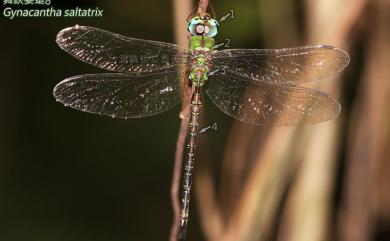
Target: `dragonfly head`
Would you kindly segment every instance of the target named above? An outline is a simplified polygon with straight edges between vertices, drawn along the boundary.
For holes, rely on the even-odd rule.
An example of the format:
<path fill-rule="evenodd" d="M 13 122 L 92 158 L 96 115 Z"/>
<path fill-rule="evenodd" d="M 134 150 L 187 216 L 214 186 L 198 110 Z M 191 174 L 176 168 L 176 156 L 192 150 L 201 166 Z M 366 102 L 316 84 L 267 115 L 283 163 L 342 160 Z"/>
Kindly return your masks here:
<path fill-rule="evenodd" d="M 194 17 L 188 21 L 188 31 L 194 36 L 202 36 L 213 37 L 217 35 L 219 27 L 219 23 L 215 19 L 211 18 L 209 14 L 205 13 L 202 13 L 197 16 Z"/>

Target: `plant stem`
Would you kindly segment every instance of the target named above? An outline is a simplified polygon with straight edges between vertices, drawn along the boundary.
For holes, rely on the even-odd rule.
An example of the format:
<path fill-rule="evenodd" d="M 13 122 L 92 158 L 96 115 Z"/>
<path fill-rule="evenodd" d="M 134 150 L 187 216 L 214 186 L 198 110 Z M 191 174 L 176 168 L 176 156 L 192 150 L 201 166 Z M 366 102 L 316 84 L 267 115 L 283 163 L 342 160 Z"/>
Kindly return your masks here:
<path fill-rule="evenodd" d="M 208 3 L 209 5 L 209 0 L 200 0 L 199 2 L 198 9 L 198 13 L 205 13 L 207 11 Z"/>

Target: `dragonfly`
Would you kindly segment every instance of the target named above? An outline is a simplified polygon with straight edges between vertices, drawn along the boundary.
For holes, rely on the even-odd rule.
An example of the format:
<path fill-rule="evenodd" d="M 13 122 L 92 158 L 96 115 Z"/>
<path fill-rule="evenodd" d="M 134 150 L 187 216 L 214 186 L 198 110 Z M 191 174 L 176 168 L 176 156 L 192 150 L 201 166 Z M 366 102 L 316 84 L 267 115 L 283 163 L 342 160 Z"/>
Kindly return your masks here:
<path fill-rule="evenodd" d="M 217 50 L 214 38 L 219 31 L 219 22 L 207 13 L 199 13 L 188 20 L 189 42 L 188 48 L 169 43 L 131 38 L 96 28 L 78 25 L 64 29 L 58 33 L 56 41 L 60 48 L 77 59 L 110 72 L 107 73 L 77 75 L 64 80 L 55 86 L 53 93 L 57 101 L 75 109 L 87 112 L 119 118 L 139 118 L 151 116 L 167 111 L 181 102 L 185 85 L 191 90 L 188 117 L 189 123 L 181 200 L 180 229 L 179 238 L 184 239 L 188 223 L 193 170 L 195 159 L 196 143 L 199 127 L 199 117 L 202 105 L 202 98 L 204 90 L 213 103 L 223 112 L 239 121 L 261 126 L 291 126 L 301 124 L 314 124 L 335 118 L 341 111 L 340 104 L 328 94 L 300 86 L 304 82 L 319 80 L 338 74 L 349 64 L 349 55 L 344 51 L 336 47 L 323 45 L 276 49 L 231 49 Z"/>

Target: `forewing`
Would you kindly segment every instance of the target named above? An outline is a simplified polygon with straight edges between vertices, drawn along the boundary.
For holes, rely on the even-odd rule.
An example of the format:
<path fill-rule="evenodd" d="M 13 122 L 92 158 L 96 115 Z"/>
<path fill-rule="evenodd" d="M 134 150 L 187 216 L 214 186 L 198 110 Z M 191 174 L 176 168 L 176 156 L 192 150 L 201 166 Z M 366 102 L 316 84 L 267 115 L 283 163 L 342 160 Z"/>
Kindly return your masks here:
<path fill-rule="evenodd" d="M 298 83 L 322 79 L 336 74 L 343 70 L 349 63 L 349 55 L 343 50 L 330 46 L 303 46 L 305 47 L 278 49 L 229 49 L 215 52 L 214 57 L 214 68 L 222 70 L 228 70 L 232 72 L 236 72 L 249 78 L 269 83 L 294 85 Z"/>
<path fill-rule="evenodd" d="M 301 87 L 290 85 L 277 85 L 265 82 L 251 80 L 233 73 L 225 72 L 225 74 L 217 74 L 210 77 L 207 93 L 213 102 L 225 113 L 241 121 L 257 125 L 266 126 L 288 126 L 300 124 L 313 124 L 332 119 L 336 117 L 340 112 L 340 104 L 327 94 L 317 91 Z"/>
<path fill-rule="evenodd" d="M 183 48 L 177 45 L 167 43 L 131 38 L 92 27 L 76 25 L 62 30 L 58 34 L 56 40 L 57 44 L 65 51 L 76 58 L 82 61 L 96 66 L 103 69 L 118 72 L 128 72 L 132 73 L 139 72 L 147 72 L 160 71 L 173 68 L 187 61 L 187 51 Z"/>
<path fill-rule="evenodd" d="M 75 109 L 87 112 L 121 118 L 137 118 L 155 115 L 163 112 L 173 107 L 180 102 L 182 95 L 179 82 L 180 78 L 179 73 L 175 71 L 169 72 L 145 74 L 140 75 L 134 74 L 108 73 L 83 75 L 71 77 L 59 83 L 54 89 L 53 93 L 58 102 L 62 102 L 65 106 L 69 106 Z"/>

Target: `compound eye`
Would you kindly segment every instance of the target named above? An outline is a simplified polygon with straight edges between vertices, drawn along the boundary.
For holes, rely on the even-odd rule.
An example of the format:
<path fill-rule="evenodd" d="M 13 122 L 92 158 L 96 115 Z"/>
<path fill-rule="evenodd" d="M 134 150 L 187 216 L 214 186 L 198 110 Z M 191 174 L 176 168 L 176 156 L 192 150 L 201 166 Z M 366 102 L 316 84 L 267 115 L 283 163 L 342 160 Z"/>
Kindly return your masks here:
<path fill-rule="evenodd" d="M 198 18 L 199 17 L 195 17 L 189 21 L 188 24 L 188 31 L 193 35 L 203 35 L 205 29 L 203 21 Z"/>
<path fill-rule="evenodd" d="M 196 27 L 196 31 L 198 35 L 203 35 L 203 34 L 205 31 L 205 26 L 201 25 L 197 25 Z"/>
<path fill-rule="evenodd" d="M 207 26 L 204 26 L 204 33 L 207 35 L 208 34 L 210 30 L 209 26 L 205 25 Z"/>
<path fill-rule="evenodd" d="M 213 37 L 217 35 L 219 27 L 219 25 L 217 21 L 213 19 L 212 19 L 210 20 L 209 20 L 205 26 L 205 35 L 208 37 Z"/>

